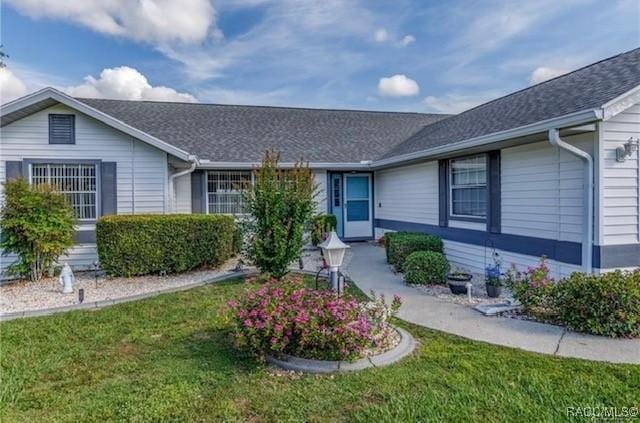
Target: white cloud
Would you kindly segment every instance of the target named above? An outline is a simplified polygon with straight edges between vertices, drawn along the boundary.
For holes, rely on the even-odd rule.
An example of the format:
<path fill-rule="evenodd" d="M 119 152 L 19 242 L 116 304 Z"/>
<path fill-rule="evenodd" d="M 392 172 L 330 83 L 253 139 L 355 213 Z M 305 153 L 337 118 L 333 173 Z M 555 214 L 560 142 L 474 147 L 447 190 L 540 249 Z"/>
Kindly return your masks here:
<path fill-rule="evenodd" d="M 163 86 L 152 86 L 144 75 L 135 69 L 127 66 L 104 69 L 97 79 L 92 76 L 85 77 L 85 82 L 80 85 L 69 87 L 66 90 L 70 95 L 78 97 L 106 98 L 113 99 L 140 100 L 167 101 L 190 102 L 197 102 L 196 98 L 190 94 L 186 93 L 181 93 L 171 88 Z"/>
<path fill-rule="evenodd" d="M 565 69 L 561 69 L 546 67 L 538 67 L 533 71 L 531 75 L 530 80 L 532 84 L 537 84 L 556 77 L 564 74 L 569 71 Z"/>
<path fill-rule="evenodd" d="M 406 46 L 405 47 L 416 41 L 416 38 L 412 35 L 408 34 L 403 37 L 400 42 L 402 46 Z"/>
<path fill-rule="evenodd" d="M 171 42 L 192 43 L 201 42 L 206 38 L 210 28 L 215 24 L 215 11 L 209 0 L 102 0 L 65 1 L 62 5 L 60 0 L 4 0 L 22 13 L 33 18 L 52 18 L 70 21 L 90 28 L 98 32 L 156 44 Z M 219 34 L 215 27 L 213 34 Z"/>
<path fill-rule="evenodd" d="M 419 94 L 419 86 L 416 81 L 409 78 L 402 74 L 398 74 L 390 77 L 384 77 L 379 80 L 378 89 L 379 95 L 397 97 L 412 96 Z"/>
<path fill-rule="evenodd" d="M 384 28 L 378 28 L 374 33 L 374 40 L 381 43 L 385 42 L 389 40 L 389 35 L 388 31 Z"/>
<path fill-rule="evenodd" d="M 0 105 L 11 101 L 26 94 L 27 90 L 26 86 L 21 79 L 20 79 L 5 67 L 0 69 Z"/>
<path fill-rule="evenodd" d="M 454 114 L 462 112 L 499 97 L 505 93 L 492 91 L 490 92 L 484 92 L 469 94 L 453 93 L 449 93 L 439 96 L 427 96 L 422 102 L 427 106 L 427 111 L 438 113 Z"/>

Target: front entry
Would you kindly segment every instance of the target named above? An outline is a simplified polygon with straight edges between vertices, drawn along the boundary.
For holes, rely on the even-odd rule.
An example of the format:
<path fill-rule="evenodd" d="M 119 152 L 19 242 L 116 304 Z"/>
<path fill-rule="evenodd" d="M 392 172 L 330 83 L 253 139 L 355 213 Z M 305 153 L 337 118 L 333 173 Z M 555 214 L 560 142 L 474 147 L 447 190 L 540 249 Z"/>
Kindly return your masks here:
<path fill-rule="evenodd" d="M 373 225 L 371 193 L 372 191 L 372 182 L 370 174 L 344 174 L 344 224 L 344 237 L 348 239 L 351 238 L 369 238 L 373 237 Z"/>
<path fill-rule="evenodd" d="M 336 173 L 330 173 L 329 181 L 330 185 L 330 192 L 328 197 L 330 202 L 330 213 L 335 215 L 337 219 L 337 234 L 344 239 L 366 239 L 373 238 L 373 219 L 372 200 L 373 194 L 372 177 L 370 173 Z"/>

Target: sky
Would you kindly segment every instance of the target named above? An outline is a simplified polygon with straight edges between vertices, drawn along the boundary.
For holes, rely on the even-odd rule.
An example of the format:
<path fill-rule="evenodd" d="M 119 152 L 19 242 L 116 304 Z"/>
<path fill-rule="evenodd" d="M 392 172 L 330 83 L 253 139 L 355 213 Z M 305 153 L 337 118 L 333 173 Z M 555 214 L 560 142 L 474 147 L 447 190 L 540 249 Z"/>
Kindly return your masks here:
<path fill-rule="evenodd" d="M 0 72 L 0 101 L 6 102 L 49 85 L 75 96 L 165 101 L 174 101 L 440 113 L 455 113 L 605 58 L 640 46 L 640 0 L 438 0 L 320 0 L 4 0 L 0 7 L 0 42 L 9 57 Z"/>

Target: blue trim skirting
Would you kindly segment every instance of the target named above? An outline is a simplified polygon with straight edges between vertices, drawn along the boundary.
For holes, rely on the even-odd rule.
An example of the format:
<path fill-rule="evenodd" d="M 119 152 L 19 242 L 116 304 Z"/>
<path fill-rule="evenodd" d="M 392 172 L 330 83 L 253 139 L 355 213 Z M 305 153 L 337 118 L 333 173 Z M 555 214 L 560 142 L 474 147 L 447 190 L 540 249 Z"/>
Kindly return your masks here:
<path fill-rule="evenodd" d="M 436 235 L 446 240 L 481 246 L 485 246 L 515 253 L 539 257 L 544 255 L 551 260 L 574 265 L 581 265 L 582 244 L 577 242 L 565 241 L 510 234 L 496 233 L 459 228 L 443 227 L 433 225 L 383 219 L 375 219 L 375 225 L 379 228 L 400 231 L 424 232 Z M 593 246 L 593 268 L 611 268 L 640 266 L 640 244 Z"/>
<path fill-rule="evenodd" d="M 581 265 L 581 243 L 508 234 L 498 234 L 487 232 L 460 228 L 444 227 L 433 225 L 398 221 L 382 219 L 376 219 L 376 226 L 381 228 L 395 230 L 423 232 L 431 233 L 447 240 L 488 247 L 516 253 L 538 257 L 544 255 L 549 259 L 571 264 Z"/>

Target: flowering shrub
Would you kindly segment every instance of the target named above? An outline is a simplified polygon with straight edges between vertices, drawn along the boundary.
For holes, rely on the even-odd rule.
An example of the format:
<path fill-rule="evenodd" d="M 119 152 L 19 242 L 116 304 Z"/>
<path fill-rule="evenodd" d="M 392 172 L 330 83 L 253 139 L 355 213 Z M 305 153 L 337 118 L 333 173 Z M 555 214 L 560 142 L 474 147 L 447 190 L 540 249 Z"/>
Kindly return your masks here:
<path fill-rule="evenodd" d="M 288 275 L 281 280 L 271 279 L 257 289 L 251 287 L 236 301 L 229 302 L 236 341 L 239 346 L 250 350 L 259 356 L 284 353 L 300 357 L 327 360 L 353 360 L 366 354 L 368 350 L 386 348 L 392 339 L 393 329 L 387 323 L 400 307 L 400 299 L 395 296 L 390 306 L 385 303 L 384 297 L 378 297 L 368 304 L 362 304 L 350 296 L 337 297 L 332 291 L 318 291 L 305 287 L 301 277 Z"/>
<path fill-rule="evenodd" d="M 534 267 L 530 267 L 524 272 L 518 272 L 514 265 L 506 272 L 506 284 L 512 292 L 515 299 L 521 302 L 525 310 L 531 311 L 535 309 L 542 311 L 550 312 L 553 307 L 553 290 L 556 282 L 549 275 L 550 271 L 545 257 L 542 257 L 538 265 Z"/>

